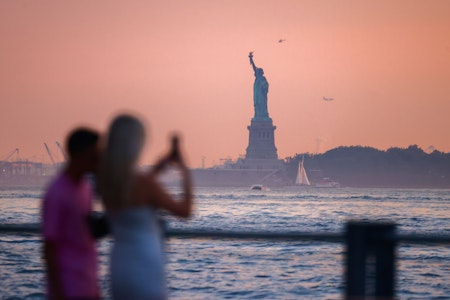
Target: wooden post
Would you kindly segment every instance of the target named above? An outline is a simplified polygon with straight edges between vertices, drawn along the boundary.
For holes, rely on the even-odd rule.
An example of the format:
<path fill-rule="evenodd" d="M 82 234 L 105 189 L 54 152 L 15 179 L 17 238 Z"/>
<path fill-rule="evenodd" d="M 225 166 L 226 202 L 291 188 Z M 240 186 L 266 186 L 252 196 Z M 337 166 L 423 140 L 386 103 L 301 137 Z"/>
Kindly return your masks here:
<path fill-rule="evenodd" d="M 347 223 L 346 238 L 347 242 L 346 265 L 346 298 L 350 299 L 353 297 L 363 297 L 366 293 L 366 260 L 368 249 L 366 230 L 365 226 L 363 224 L 354 222 Z"/>
<path fill-rule="evenodd" d="M 395 242 L 390 238 L 395 231 L 395 224 L 389 223 L 375 223 L 360 221 L 352 221 L 347 224 L 346 241 L 347 250 L 346 265 L 346 299 L 364 299 L 369 296 L 376 299 L 393 299 L 395 293 L 394 289 L 395 285 Z"/>
<path fill-rule="evenodd" d="M 396 245 L 394 239 L 389 239 L 395 232 L 395 224 L 381 224 L 376 229 L 375 236 L 375 243 L 374 243 L 376 259 L 376 279 L 375 296 L 384 299 L 394 299 L 395 293 L 395 249 Z M 378 238 L 379 235 L 382 238 Z"/>

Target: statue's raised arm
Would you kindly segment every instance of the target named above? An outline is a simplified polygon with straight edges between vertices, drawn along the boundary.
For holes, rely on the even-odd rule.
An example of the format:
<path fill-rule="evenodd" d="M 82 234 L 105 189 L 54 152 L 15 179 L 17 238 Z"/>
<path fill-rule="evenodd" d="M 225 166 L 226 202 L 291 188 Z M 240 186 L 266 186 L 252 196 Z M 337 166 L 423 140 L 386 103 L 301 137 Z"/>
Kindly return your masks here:
<path fill-rule="evenodd" d="M 254 64 L 253 57 L 253 52 L 250 52 L 249 55 L 250 63 L 252 66 L 255 73 L 257 68 L 256 65 Z"/>

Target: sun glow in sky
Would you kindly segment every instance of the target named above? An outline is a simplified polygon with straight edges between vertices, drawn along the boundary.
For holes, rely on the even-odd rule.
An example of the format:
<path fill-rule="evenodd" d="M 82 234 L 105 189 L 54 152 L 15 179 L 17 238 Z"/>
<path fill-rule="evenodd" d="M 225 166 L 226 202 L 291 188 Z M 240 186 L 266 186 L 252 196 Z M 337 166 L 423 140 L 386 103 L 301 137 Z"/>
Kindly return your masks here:
<path fill-rule="evenodd" d="M 142 161 L 152 163 L 168 146 L 170 132 L 177 131 L 183 133 L 183 144 L 191 167 L 199 167 L 204 156 L 206 165 L 218 164 L 221 158 L 236 158 L 244 154 L 248 143 L 248 126 L 253 115 L 253 73 L 247 54 L 253 50 L 256 65 L 263 68 L 269 84 L 268 109 L 276 127 L 275 140 L 280 158 L 306 152 L 322 152 L 338 146 L 362 145 L 383 149 L 417 144 L 424 149 L 431 145 L 441 151 L 450 152 L 450 1 L 442 0 L 312 1 L 297 0 L 271 1 L 221 1 L 217 0 L 167 1 L 0 1 L 0 160 L 15 148 L 19 148 L 21 157 L 41 161 L 49 161 L 42 143 L 47 142 L 57 152 L 55 141 L 62 141 L 69 130 L 78 125 L 89 125 L 104 131 L 113 115 L 123 110 L 136 112 L 147 120 L 150 138 Z M 335 99 L 324 102 L 323 97 Z"/>

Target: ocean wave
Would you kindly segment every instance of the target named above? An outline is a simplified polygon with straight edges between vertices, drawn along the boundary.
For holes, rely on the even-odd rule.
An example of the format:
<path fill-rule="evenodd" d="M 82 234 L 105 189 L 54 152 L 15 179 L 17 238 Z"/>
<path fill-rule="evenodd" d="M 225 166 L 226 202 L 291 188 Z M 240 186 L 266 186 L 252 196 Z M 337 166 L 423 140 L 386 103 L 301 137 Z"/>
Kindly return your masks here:
<path fill-rule="evenodd" d="M 4 193 L 6 194 L 0 193 L 0 199 L 42 199 L 42 194 L 30 193 Z"/>

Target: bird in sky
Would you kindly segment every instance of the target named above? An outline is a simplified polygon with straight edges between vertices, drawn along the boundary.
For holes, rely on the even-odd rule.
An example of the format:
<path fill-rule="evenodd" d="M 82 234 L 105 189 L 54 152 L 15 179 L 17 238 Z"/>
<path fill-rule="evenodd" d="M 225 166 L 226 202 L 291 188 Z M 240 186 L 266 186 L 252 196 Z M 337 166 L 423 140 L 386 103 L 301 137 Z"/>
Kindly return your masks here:
<path fill-rule="evenodd" d="M 287 40 L 284 39 L 280 39 L 279 38 L 278 43 L 282 43 Z"/>
<path fill-rule="evenodd" d="M 329 98 L 323 97 L 323 100 L 326 101 L 332 101 L 335 99 L 333 98 Z"/>

